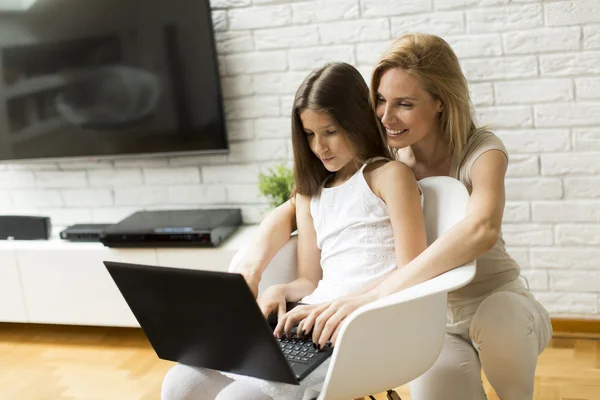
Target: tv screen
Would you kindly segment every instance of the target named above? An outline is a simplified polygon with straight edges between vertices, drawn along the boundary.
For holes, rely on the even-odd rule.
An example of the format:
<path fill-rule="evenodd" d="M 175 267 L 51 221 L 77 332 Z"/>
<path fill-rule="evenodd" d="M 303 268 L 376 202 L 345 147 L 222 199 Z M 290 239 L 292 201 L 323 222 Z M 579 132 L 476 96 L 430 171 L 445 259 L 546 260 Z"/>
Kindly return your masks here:
<path fill-rule="evenodd" d="M 228 147 L 217 61 L 209 3 L 204 0 L 13 0 L 0 4 L 0 160 L 39 159 L 71 157 L 95 157 L 165 153 L 226 152 Z"/>

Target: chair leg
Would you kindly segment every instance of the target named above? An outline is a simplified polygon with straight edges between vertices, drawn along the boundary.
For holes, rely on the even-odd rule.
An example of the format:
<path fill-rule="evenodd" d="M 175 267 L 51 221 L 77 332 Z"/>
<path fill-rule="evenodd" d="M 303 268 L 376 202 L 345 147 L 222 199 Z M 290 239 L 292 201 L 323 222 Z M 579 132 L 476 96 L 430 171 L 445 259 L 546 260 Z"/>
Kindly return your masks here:
<path fill-rule="evenodd" d="M 388 390 L 387 393 L 387 399 L 390 400 L 401 400 L 400 396 L 399 396 L 395 390 Z"/>

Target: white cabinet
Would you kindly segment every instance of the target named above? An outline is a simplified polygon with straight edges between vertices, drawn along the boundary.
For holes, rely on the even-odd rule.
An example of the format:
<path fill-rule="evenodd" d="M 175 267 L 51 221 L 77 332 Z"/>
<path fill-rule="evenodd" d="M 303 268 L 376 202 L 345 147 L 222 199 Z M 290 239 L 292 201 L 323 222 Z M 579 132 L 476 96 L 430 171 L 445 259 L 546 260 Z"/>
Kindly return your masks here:
<path fill-rule="evenodd" d="M 27 322 L 27 315 L 24 302 L 24 298 L 20 282 L 19 271 L 15 251 L 10 249 L 0 249 L 0 321 L 11 322 Z"/>

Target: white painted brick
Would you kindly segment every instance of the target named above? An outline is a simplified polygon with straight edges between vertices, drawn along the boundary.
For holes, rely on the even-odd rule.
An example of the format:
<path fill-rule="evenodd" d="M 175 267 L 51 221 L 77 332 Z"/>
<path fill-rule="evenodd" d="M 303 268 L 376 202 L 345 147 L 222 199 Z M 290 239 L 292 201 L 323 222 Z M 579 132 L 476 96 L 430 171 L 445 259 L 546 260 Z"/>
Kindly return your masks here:
<path fill-rule="evenodd" d="M 233 204 L 256 204 L 265 203 L 266 199 L 260 196 L 257 184 L 237 184 L 233 185 L 226 185 L 228 197 L 228 203 Z"/>
<path fill-rule="evenodd" d="M 194 204 L 192 205 L 206 204 L 225 203 L 227 196 L 225 188 L 221 183 L 217 185 L 200 185 L 178 186 L 170 186 L 168 189 L 168 204 Z"/>
<path fill-rule="evenodd" d="M 359 17 L 359 4 L 358 0 L 323 0 L 319 1 L 304 2 L 292 5 L 293 15 L 293 24 L 297 25 L 314 23 L 332 21 L 336 21 L 354 19 Z"/>
<path fill-rule="evenodd" d="M 573 154 L 566 153 L 562 154 L 541 154 L 541 169 L 542 175 L 552 175 L 556 176 L 561 175 L 584 174 L 591 175 L 600 173 L 600 153 L 577 153 L 576 157 Z"/>
<path fill-rule="evenodd" d="M 589 293 L 563 293 L 541 292 L 535 292 L 535 297 L 547 310 L 550 314 L 565 313 L 597 314 L 598 310 L 597 295 Z"/>
<path fill-rule="evenodd" d="M 589 151 L 600 150 L 600 128 L 584 128 L 580 129 L 573 129 L 573 135 L 574 149 L 578 151 Z"/>
<path fill-rule="evenodd" d="M 238 75 L 231 77 L 223 77 L 221 81 L 223 93 L 223 97 L 226 99 L 230 99 L 254 94 L 252 82 L 253 82 L 253 77 L 249 75 Z"/>
<path fill-rule="evenodd" d="M 131 206 L 129 205 L 144 206 L 162 204 L 167 204 L 169 201 L 169 187 L 165 186 L 129 186 L 127 187 L 118 187 L 114 189 L 115 205 L 120 206 Z"/>
<path fill-rule="evenodd" d="M 224 31 L 228 29 L 227 12 L 223 10 L 216 10 L 211 12 L 213 27 L 215 32 Z"/>
<path fill-rule="evenodd" d="M 571 79 L 540 79 L 538 80 L 527 80 L 498 82 L 494 83 L 494 91 L 497 104 L 510 104 L 539 103 L 555 101 L 570 101 L 574 99 L 573 86 Z"/>
<path fill-rule="evenodd" d="M 573 25 L 588 23 L 600 22 L 600 8 L 597 0 L 574 0 L 572 1 L 563 1 L 552 3 L 548 3 L 544 4 L 544 10 L 546 25 L 550 26 Z"/>
<path fill-rule="evenodd" d="M 218 55 L 217 57 L 219 73 L 221 77 L 229 75 L 228 71 L 227 70 L 227 64 L 226 66 L 225 56 Z"/>
<path fill-rule="evenodd" d="M 514 56 L 509 57 L 482 59 L 469 59 L 461 62 L 462 68 L 465 75 L 470 81 L 483 81 L 522 78 L 529 78 L 537 76 L 538 70 L 536 56 Z"/>
<path fill-rule="evenodd" d="M 95 207 L 91 209 L 92 223 L 116 223 L 122 220 L 136 212 L 140 210 L 138 207 L 113 207 L 107 208 Z"/>
<path fill-rule="evenodd" d="M 0 171 L 0 187 L 5 188 L 20 188 L 35 187 L 36 183 L 34 172 L 30 171 Z"/>
<path fill-rule="evenodd" d="M 559 270 L 553 270 L 549 272 L 550 289 L 557 291 L 580 292 L 600 292 L 600 271 L 577 271 L 569 270 L 565 271 Z"/>
<path fill-rule="evenodd" d="M 172 168 L 149 168 L 143 169 L 144 184 L 149 185 L 160 185 L 183 184 L 195 184 L 200 182 L 200 173 L 198 168 L 190 167 L 182 167 L 176 168 L 170 167 Z"/>
<path fill-rule="evenodd" d="M 380 57 L 383 52 L 391 45 L 392 41 L 387 39 L 386 41 L 366 43 L 362 43 L 356 44 L 356 56 L 358 65 L 364 65 L 368 66 L 372 68 L 377 61 Z"/>
<path fill-rule="evenodd" d="M 231 8 L 248 6 L 251 4 L 251 0 L 210 0 L 210 5 L 211 9 L 226 8 Z"/>
<path fill-rule="evenodd" d="M 88 171 L 89 185 L 93 187 L 108 187 L 131 186 L 142 185 L 142 174 L 140 169 L 127 169 L 96 170 Z"/>
<path fill-rule="evenodd" d="M 547 248 L 531 248 L 531 263 L 532 267 L 559 269 L 590 270 L 597 270 L 600 266 L 600 249 L 596 247 L 551 247 Z"/>
<path fill-rule="evenodd" d="M 35 175 L 38 187 L 58 188 L 59 187 L 83 187 L 87 185 L 86 171 L 36 171 Z"/>
<path fill-rule="evenodd" d="M 588 224 L 558 224 L 555 229 L 555 237 L 556 243 L 562 246 L 575 246 L 579 245 L 586 246 L 596 246 L 600 245 L 600 225 Z M 597 261 L 600 268 L 600 260 Z"/>
<path fill-rule="evenodd" d="M 581 75 L 600 74 L 600 52 L 584 52 L 567 54 L 551 55 L 544 55 L 540 56 L 540 71 L 543 76 L 566 76 Z"/>
<path fill-rule="evenodd" d="M 79 160 L 59 161 L 59 169 L 64 170 L 81 170 L 100 169 L 104 169 L 113 168 L 115 164 L 111 161 L 105 160 L 89 159 L 91 160 Z"/>
<path fill-rule="evenodd" d="M 254 43 L 252 39 L 252 35 L 250 31 L 228 31 L 224 32 L 215 32 L 215 41 L 218 54 L 227 54 L 241 52 L 248 52 L 254 50 Z"/>
<path fill-rule="evenodd" d="M 565 197 L 571 199 L 581 199 L 600 198 L 600 178 L 594 177 L 580 177 L 576 178 L 567 178 L 563 180 L 565 192 Z"/>
<path fill-rule="evenodd" d="M 281 115 L 287 117 L 291 117 L 293 106 L 294 96 L 282 96 L 280 99 L 281 111 Z"/>
<path fill-rule="evenodd" d="M 150 158 L 133 158 L 121 159 L 115 160 L 115 167 L 120 168 L 145 168 L 143 167 L 152 168 L 156 168 L 166 166 L 169 164 L 169 158 L 162 156 L 158 156 Z"/>
<path fill-rule="evenodd" d="M 88 223 L 92 220 L 91 213 L 90 209 L 71 208 L 67 209 L 63 208 L 59 209 L 53 209 L 47 208 L 42 210 L 42 212 L 50 217 L 52 225 L 60 225 L 64 227 L 75 224 L 80 223 Z"/>
<path fill-rule="evenodd" d="M 565 27 L 561 28 L 547 28 L 519 31 L 508 32 L 503 34 L 504 48 L 506 54 L 523 54 L 564 51 L 575 51 L 579 50 L 580 46 L 581 29 L 578 27 Z"/>
<path fill-rule="evenodd" d="M 389 23 L 387 19 L 373 19 L 371 20 L 360 20 L 324 23 L 318 26 L 321 44 L 326 45 L 330 45 L 383 40 L 390 39 Z"/>
<path fill-rule="evenodd" d="M 293 49 L 289 51 L 289 59 L 290 69 L 293 70 L 310 71 L 328 62 L 336 61 L 354 64 L 354 47 L 349 45 L 347 46 L 329 46 L 306 49 Z"/>
<path fill-rule="evenodd" d="M 486 57 L 499 56 L 503 54 L 502 49 L 502 39 L 500 34 L 482 34 L 478 35 L 465 35 L 448 37 L 447 41 L 454 51 L 459 59 L 460 60 L 469 58 Z"/>
<path fill-rule="evenodd" d="M 247 140 L 254 138 L 254 122 L 251 120 L 240 120 L 238 121 L 227 121 L 227 126 L 228 138 L 230 141 Z M 225 160 L 227 156 L 222 156 Z M 199 162 L 202 160 L 198 160 Z"/>
<path fill-rule="evenodd" d="M 476 83 L 469 85 L 470 95 L 472 102 L 476 107 L 489 106 L 494 103 L 494 92 L 493 87 L 491 83 Z"/>
<path fill-rule="evenodd" d="M 374 17 L 387 17 L 391 15 L 402 15 L 418 13 L 423 13 L 433 11 L 432 0 L 412 1 L 414 0 L 361 0 L 362 16 L 367 18 Z"/>
<path fill-rule="evenodd" d="M 450 12 L 438 12 L 426 14 L 414 15 L 403 17 L 391 17 L 391 34 L 393 38 L 398 37 L 406 33 L 417 31 L 426 33 L 435 34 L 441 36 L 460 34 L 465 33 L 465 27 L 463 13 L 454 11 Z"/>
<path fill-rule="evenodd" d="M 202 167 L 203 183 L 254 183 L 258 182 L 259 168 L 257 164 L 231 164 L 224 166 L 208 166 Z"/>
<path fill-rule="evenodd" d="M 12 201 L 10 194 L 8 191 L 0 191 L 0 209 L 4 210 L 8 208 L 11 208 L 13 204 Z"/>
<path fill-rule="evenodd" d="M 561 199 L 563 196 L 562 179 L 554 178 L 506 178 L 506 200 L 533 200 L 548 199 L 546 200 Z"/>
<path fill-rule="evenodd" d="M 58 163 L 38 162 L 30 161 L 26 161 L 28 162 L 24 162 L 9 164 L 6 165 L 9 170 L 18 171 L 26 171 L 31 170 L 35 171 L 48 170 L 59 170 Z"/>
<path fill-rule="evenodd" d="M 583 48 L 588 50 L 593 49 L 600 49 L 600 25 L 583 26 Z"/>
<path fill-rule="evenodd" d="M 517 155 L 509 156 L 509 162 L 506 177 L 522 177 L 535 176 L 539 175 L 539 161 L 537 155 L 521 155 Z"/>
<path fill-rule="evenodd" d="M 298 72 L 288 71 L 286 72 L 254 75 L 254 79 L 252 85 L 252 89 L 255 93 L 263 95 L 264 94 L 294 94 L 296 90 L 304 79 L 306 78 L 307 74 L 306 72 Z"/>
<path fill-rule="evenodd" d="M 547 246 L 553 244 L 553 234 L 552 225 L 548 224 L 531 224 L 503 224 L 502 227 L 503 237 L 507 246 Z"/>
<path fill-rule="evenodd" d="M 560 104 L 546 104 L 534 106 L 534 113 L 535 125 L 541 127 L 562 127 L 585 126 L 591 125 L 596 126 L 600 126 L 600 102 L 590 103 L 578 102 L 580 103 Z"/>
<path fill-rule="evenodd" d="M 482 8 L 466 11 L 467 31 L 471 33 L 502 32 L 510 30 L 529 29 L 539 27 L 543 25 L 542 10 L 542 5 L 538 4 L 527 4 L 521 5 L 489 8 Z"/>
<path fill-rule="evenodd" d="M 532 202 L 532 220 L 536 222 L 569 222 L 600 223 L 600 200 L 591 201 L 591 200 L 565 200 L 561 201 L 538 201 Z"/>
<path fill-rule="evenodd" d="M 72 207 L 85 207 L 108 206 L 113 204 L 112 190 L 108 189 L 62 189 L 61 193 L 65 206 Z"/>
<path fill-rule="evenodd" d="M 546 128 L 542 129 L 518 130 L 495 130 L 494 132 L 504 143 L 510 155 L 517 153 L 532 153 L 555 152 L 565 151 L 570 149 L 570 137 L 568 129 L 553 129 Z"/>
<path fill-rule="evenodd" d="M 257 138 L 291 138 L 291 123 L 290 118 L 269 118 L 267 119 L 259 119 L 255 120 L 255 129 Z"/>
<path fill-rule="evenodd" d="M 271 209 L 265 204 L 258 205 L 235 205 L 242 210 L 242 217 L 244 224 L 259 224 L 266 216 Z"/>
<path fill-rule="evenodd" d="M 227 154 L 202 154 L 198 155 L 172 156 L 169 160 L 169 165 L 175 166 L 196 165 L 198 166 L 203 165 L 218 165 L 227 164 L 228 158 Z M 243 123 L 252 121 L 245 120 L 247 121 L 230 121 L 227 123 L 235 123 L 239 122 Z"/>
<path fill-rule="evenodd" d="M 476 115 L 478 122 L 484 125 L 490 125 L 494 128 L 517 128 L 532 127 L 533 125 L 532 111 L 530 106 L 494 106 L 492 107 L 480 107 L 476 108 Z"/>
<path fill-rule="evenodd" d="M 498 6 L 508 4 L 512 0 L 435 0 L 435 6 L 436 10 L 445 10 L 458 9 L 475 6 L 479 7 L 483 7 Z"/>
<path fill-rule="evenodd" d="M 287 61 L 285 52 L 281 51 L 270 51 L 272 52 L 249 53 L 229 55 L 225 57 L 227 66 L 227 70 L 230 75 L 249 74 L 265 72 L 272 72 L 283 71 L 287 69 Z"/>
<path fill-rule="evenodd" d="M 286 140 L 282 139 L 256 140 L 258 141 L 232 143 L 230 148 L 229 161 L 233 163 L 260 161 L 282 160 L 287 158 Z"/>
<path fill-rule="evenodd" d="M 506 249 L 511 258 L 513 258 L 521 268 L 529 268 L 530 264 L 529 255 L 529 249 L 525 247 L 507 247 Z"/>
<path fill-rule="evenodd" d="M 580 78 L 575 80 L 576 90 L 578 100 L 585 100 L 600 99 L 600 77 L 596 77 L 594 78 Z"/>
<path fill-rule="evenodd" d="M 248 98 L 243 98 L 232 100 L 227 100 L 224 102 L 226 118 L 229 120 L 235 120 L 253 118 L 275 116 L 279 116 L 280 112 L 279 101 L 278 97 L 262 96 L 255 96 Z"/>
<path fill-rule="evenodd" d="M 239 30 L 263 28 L 270 28 L 280 26 L 288 26 L 292 21 L 292 15 L 290 5 L 277 5 L 275 6 L 264 6 L 239 9 L 233 9 L 228 11 L 229 21 L 229 26 L 231 30 Z"/>
<path fill-rule="evenodd" d="M 12 203 L 21 208 L 50 207 L 59 207 L 63 206 L 63 202 L 58 190 L 27 189 L 11 190 Z"/>
<path fill-rule="evenodd" d="M 531 290 L 548 290 L 548 270 L 525 269 L 521 269 L 521 275 L 525 277 L 528 283 Z"/>
<path fill-rule="evenodd" d="M 317 27 L 310 25 L 312 26 L 296 26 L 259 30 L 254 31 L 254 40 L 257 49 L 261 50 L 268 49 L 284 49 L 301 47 L 314 46 L 318 45 L 319 41 L 319 35 Z"/>
<path fill-rule="evenodd" d="M 503 223 L 527 222 L 531 220 L 529 202 L 511 201 L 507 201 L 505 205 L 503 216 Z"/>

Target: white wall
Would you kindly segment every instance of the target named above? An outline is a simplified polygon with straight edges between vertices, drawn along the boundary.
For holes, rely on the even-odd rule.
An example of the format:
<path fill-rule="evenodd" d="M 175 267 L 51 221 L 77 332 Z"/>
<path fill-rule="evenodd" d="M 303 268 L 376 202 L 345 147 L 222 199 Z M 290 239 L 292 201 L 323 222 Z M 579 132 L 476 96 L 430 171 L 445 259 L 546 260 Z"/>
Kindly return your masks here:
<path fill-rule="evenodd" d="M 600 172 L 600 3 L 596 0 L 557 1 L 523 0 L 327 0 L 320 1 L 212 0 L 213 18 L 217 36 L 232 152 L 227 156 L 181 157 L 108 161 L 73 161 L 0 165 L 0 210 L 12 213 L 43 213 L 51 216 L 55 227 L 81 222 L 114 222 L 137 209 L 235 205 L 243 209 L 246 222 L 260 221 L 265 201 L 257 197 L 256 183 L 259 170 L 291 158 L 288 117 L 295 88 L 310 70 L 329 60 L 346 61 L 357 65 L 366 77 L 381 50 L 394 38 L 407 31 L 422 31 L 440 34 L 456 49 L 471 87 L 480 123 L 492 123 L 510 151 L 504 233 L 510 252 L 519 261 L 535 293 L 554 315 L 567 314 L 600 318 L 600 178 L 596 177 Z"/>

